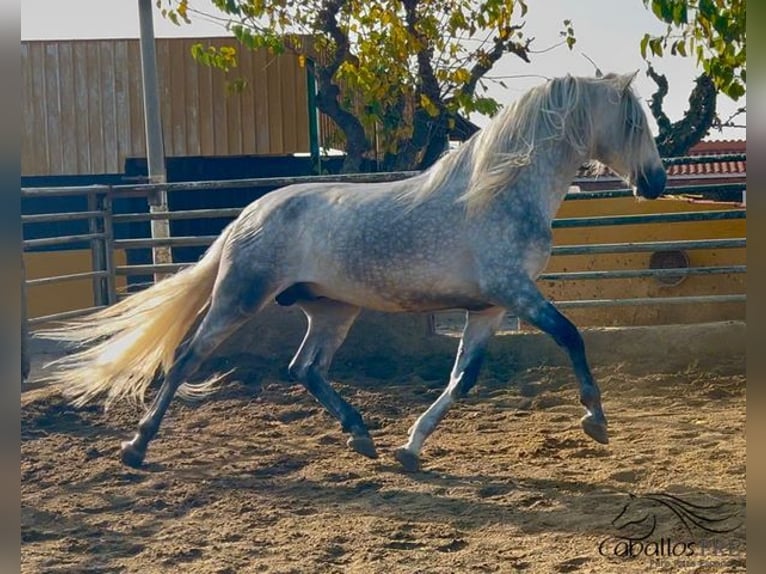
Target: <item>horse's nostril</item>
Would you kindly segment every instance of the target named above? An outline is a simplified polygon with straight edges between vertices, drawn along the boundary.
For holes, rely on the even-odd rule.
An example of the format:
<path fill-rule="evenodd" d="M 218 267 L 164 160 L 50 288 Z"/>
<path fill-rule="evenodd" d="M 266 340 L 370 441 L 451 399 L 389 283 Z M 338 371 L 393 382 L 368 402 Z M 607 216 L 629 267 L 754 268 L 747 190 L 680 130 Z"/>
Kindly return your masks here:
<path fill-rule="evenodd" d="M 657 198 L 664 192 L 667 180 L 667 176 L 664 169 L 660 169 L 648 171 L 639 175 L 636 185 L 639 195 L 646 198 L 653 199 Z"/>

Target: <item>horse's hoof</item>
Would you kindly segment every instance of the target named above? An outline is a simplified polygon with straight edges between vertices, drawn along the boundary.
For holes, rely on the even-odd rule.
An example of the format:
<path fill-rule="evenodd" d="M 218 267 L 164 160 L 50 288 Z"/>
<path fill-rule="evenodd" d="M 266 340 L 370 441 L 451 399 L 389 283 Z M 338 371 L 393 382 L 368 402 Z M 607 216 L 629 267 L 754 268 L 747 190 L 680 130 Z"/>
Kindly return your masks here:
<path fill-rule="evenodd" d="M 412 453 L 404 447 L 400 447 L 395 451 L 394 455 L 396 459 L 402 466 L 406 472 L 416 472 L 420 470 L 420 460 L 418 456 Z"/>
<path fill-rule="evenodd" d="M 375 460 L 378 456 L 373 440 L 369 437 L 352 437 L 347 440 L 347 446 L 356 452 L 364 456 Z"/>
<path fill-rule="evenodd" d="M 596 420 L 594 416 L 590 414 L 587 414 L 581 420 L 581 424 L 585 433 L 598 443 L 605 445 L 609 443 L 608 432 L 606 422 L 603 418 L 600 420 Z"/>
<path fill-rule="evenodd" d="M 145 455 L 145 451 L 138 450 L 131 442 L 127 441 L 121 444 L 121 460 L 124 465 L 133 468 L 140 468 L 143 462 Z"/>

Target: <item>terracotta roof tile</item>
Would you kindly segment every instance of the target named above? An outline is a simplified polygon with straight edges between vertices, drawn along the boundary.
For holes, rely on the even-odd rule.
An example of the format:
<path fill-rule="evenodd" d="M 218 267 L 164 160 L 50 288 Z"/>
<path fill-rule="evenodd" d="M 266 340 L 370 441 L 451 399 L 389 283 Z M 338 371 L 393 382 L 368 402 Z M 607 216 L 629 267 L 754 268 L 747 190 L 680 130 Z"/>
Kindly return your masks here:
<path fill-rule="evenodd" d="M 723 161 L 718 162 L 670 166 L 667 173 L 671 176 L 717 175 L 746 176 L 746 161 Z M 746 153 L 746 140 L 719 140 L 717 141 L 704 141 L 697 144 L 690 150 L 689 156 L 741 153 Z"/>

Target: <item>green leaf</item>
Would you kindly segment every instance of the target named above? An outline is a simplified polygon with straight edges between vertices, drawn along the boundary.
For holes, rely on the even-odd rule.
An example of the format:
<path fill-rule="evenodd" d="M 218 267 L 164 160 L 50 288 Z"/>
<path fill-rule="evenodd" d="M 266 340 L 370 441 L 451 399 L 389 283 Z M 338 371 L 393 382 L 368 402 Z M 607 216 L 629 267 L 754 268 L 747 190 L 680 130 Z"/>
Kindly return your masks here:
<path fill-rule="evenodd" d="M 730 84 L 725 92 L 732 100 L 736 101 L 740 98 L 745 95 L 746 91 L 744 86 L 740 83 L 735 81 Z"/>
<path fill-rule="evenodd" d="M 687 23 L 687 5 L 685 1 L 681 1 L 676 3 L 672 10 L 672 20 L 674 24 L 678 25 Z"/>
<path fill-rule="evenodd" d="M 650 37 L 648 33 L 643 35 L 643 37 L 640 43 L 640 51 L 643 59 L 647 59 L 647 47 L 650 40 Z"/>

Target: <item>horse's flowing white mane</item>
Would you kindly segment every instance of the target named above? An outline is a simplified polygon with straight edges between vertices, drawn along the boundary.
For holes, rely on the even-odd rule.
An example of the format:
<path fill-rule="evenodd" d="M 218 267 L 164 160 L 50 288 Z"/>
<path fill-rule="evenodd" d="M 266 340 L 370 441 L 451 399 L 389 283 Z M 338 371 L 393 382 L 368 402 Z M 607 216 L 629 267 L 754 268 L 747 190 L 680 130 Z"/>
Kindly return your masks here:
<path fill-rule="evenodd" d="M 604 98 L 604 91 L 589 88 L 607 84 L 613 87 L 613 103 L 620 101 L 626 128 L 624 145 L 625 157 L 637 162 L 641 156 L 638 152 L 647 141 L 645 115 L 629 86 L 633 77 L 610 74 L 601 78 L 566 77 L 553 79 L 532 89 L 497 115 L 489 124 L 456 150 L 446 155 L 423 174 L 425 183 L 415 194 L 414 200 L 422 199 L 452 179 L 459 179 L 466 188 L 460 199 L 466 203 L 468 211 L 478 211 L 484 208 L 502 191 L 512 185 L 524 168 L 533 163 L 535 153 L 545 142 L 564 143 L 563 150 L 575 157 L 590 157 L 592 153 L 594 113 L 598 108 L 597 98 Z"/>

